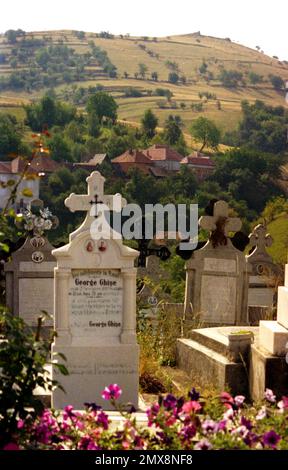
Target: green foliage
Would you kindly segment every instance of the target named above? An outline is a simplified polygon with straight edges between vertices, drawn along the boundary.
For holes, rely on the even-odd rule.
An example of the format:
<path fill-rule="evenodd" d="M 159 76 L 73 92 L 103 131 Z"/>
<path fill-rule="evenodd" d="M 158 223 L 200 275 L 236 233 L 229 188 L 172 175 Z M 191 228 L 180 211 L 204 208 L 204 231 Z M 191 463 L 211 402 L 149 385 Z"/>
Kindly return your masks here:
<path fill-rule="evenodd" d="M 163 135 L 164 139 L 165 142 L 170 145 L 176 145 L 179 141 L 183 135 L 182 132 L 182 128 L 183 124 L 181 119 L 180 116 L 176 115 L 169 115 L 165 122 L 164 127 Z"/>
<path fill-rule="evenodd" d="M 236 70 L 230 70 L 222 69 L 219 75 L 219 79 L 222 83 L 224 87 L 230 88 L 234 88 L 238 86 L 239 82 L 241 82 L 243 78 L 243 73 Z"/>
<path fill-rule="evenodd" d="M 175 72 L 170 72 L 168 76 L 168 80 L 170 82 L 168 83 L 177 84 L 179 80 L 179 75 Z"/>
<path fill-rule="evenodd" d="M 213 180 L 217 182 L 224 191 L 228 191 L 232 198 L 238 201 L 245 200 L 249 208 L 257 213 L 264 209 L 265 205 L 269 199 L 279 194 L 279 190 L 275 184 L 274 180 L 279 174 L 279 168 L 280 162 L 277 156 L 266 154 L 260 154 L 259 152 L 240 148 L 228 152 L 223 155 L 217 157 L 216 162 L 216 170 L 213 176 Z M 270 178 L 273 174 L 273 182 Z"/>
<path fill-rule="evenodd" d="M 156 132 L 156 128 L 158 124 L 158 120 L 155 114 L 149 109 L 145 111 L 145 112 L 142 119 L 141 118 L 141 123 L 143 131 L 145 134 L 149 139 L 153 138 Z"/>
<path fill-rule="evenodd" d="M 86 108 L 88 116 L 95 115 L 98 117 L 100 123 L 102 123 L 104 118 L 109 119 L 115 121 L 117 117 L 117 107 L 118 107 L 116 102 L 112 96 L 102 91 L 100 91 L 89 97 Z"/>
<path fill-rule="evenodd" d="M 143 94 L 138 88 L 132 87 L 130 87 L 125 90 L 125 97 L 130 98 L 142 97 L 143 95 Z"/>
<path fill-rule="evenodd" d="M 67 162 L 72 161 L 71 149 L 70 148 L 69 144 L 65 138 L 61 134 L 57 133 L 55 133 L 49 140 L 48 146 L 51 154 L 51 156 L 55 161 L 62 162 Z"/>
<path fill-rule="evenodd" d="M 75 119 L 76 115 L 76 109 L 70 105 L 57 101 L 52 97 L 46 94 L 39 102 L 34 103 L 30 105 L 25 106 L 26 116 L 26 124 L 30 126 L 32 130 L 37 131 L 42 131 L 46 127 L 50 128 L 55 125 L 64 126 L 68 123 Z"/>
<path fill-rule="evenodd" d="M 145 79 L 146 74 L 148 70 L 148 69 L 147 65 L 143 63 L 139 63 L 138 65 L 139 71 L 139 73 L 142 79 Z"/>
<path fill-rule="evenodd" d="M 50 391 L 56 386 L 59 386 L 58 382 L 49 378 L 45 366 L 52 363 L 57 367 L 61 373 L 67 375 L 68 371 L 64 365 L 58 363 L 56 359 L 49 361 L 50 349 L 53 336 L 47 340 L 41 338 L 41 327 L 43 319 L 39 317 L 37 330 L 35 334 L 26 326 L 22 319 L 15 317 L 3 310 L 0 314 L 0 333 L 1 337 L 0 346 L 0 367 L 1 371 L 0 380 L 0 448 L 6 443 L 13 439 L 13 435 L 17 430 L 17 423 L 19 419 L 25 420 L 28 416 L 34 419 L 43 411 L 44 405 L 37 396 L 33 395 L 34 389 L 38 386 Z M 47 314 L 43 311 L 43 317 Z"/>
<path fill-rule="evenodd" d="M 248 78 L 251 83 L 254 84 L 262 83 L 263 81 L 263 76 L 252 71 L 250 71 L 248 75 Z"/>
<path fill-rule="evenodd" d="M 204 148 L 208 146 L 212 148 L 217 149 L 220 142 L 220 136 L 221 138 L 220 130 L 216 126 L 213 121 L 201 116 L 193 121 L 191 125 L 190 130 L 192 136 L 196 141 L 202 144 L 200 151 L 201 153 L 204 149 Z"/>
<path fill-rule="evenodd" d="M 0 114 L 0 155 L 6 156 L 11 153 L 18 153 L 21 142 L 21 134 L 19 131 L 16 118 L 9 114 Z"/>
<path fill-rule="evenodd" d="M 269 78 L 271 83 L 273 87 L 277 90 L 283 90 L 284 88 L 284 81 L 280 76 L 271 74 L 270 73 Z"/>
<path fill-rule="evenodd" d="M 279 153 L 284 152 L 287 148 L 287 134 L 288 114 L 284 107 L 279 106 L 275 107 L 265 105 L 262 101 L 257 100 L 254 104 L 250 104 L 246 101 L 242 101 L 242 106 L 243 118 L 240 124 L 239 133 L 240 136 L 239 143 L 264 152 Z"/>

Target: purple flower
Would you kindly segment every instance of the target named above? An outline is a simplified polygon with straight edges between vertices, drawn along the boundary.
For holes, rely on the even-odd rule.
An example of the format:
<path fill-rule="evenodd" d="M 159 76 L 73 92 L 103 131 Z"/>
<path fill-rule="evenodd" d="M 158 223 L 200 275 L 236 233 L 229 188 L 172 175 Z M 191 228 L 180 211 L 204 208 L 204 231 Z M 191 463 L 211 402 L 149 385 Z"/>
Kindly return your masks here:
<path fill-rule="evenodd" d="M 281 438 L 276 432 L 272 430 L 268 432 L 266 432 L 263 436 L 263 443 L 265 446 L 270 447 L 274 449 L 278 446 L 277 445 Z"/>
<path fill-rule="evenodd" d="M 78 448 L 81 450 L 100 450 L 100 449 L 95 443 L 90 436 L 85 436 L 83 437 L 82 437 L 79 443 Z"/>
<path fill-rule="evenodd" d="M 69 418 L 71 418 L 72 419 L 75 415 L 73 411 L 73 406 L 71 405 L 67 405 L 69 406 L 64 407 L 63 419 L 66 420 Z"/>
<path fill-rule="evenodd" d="M 212 448 L 212 444 L 206 439 L 205 438 L 201 440 L 194 446 L 194 450 L 210 450 Z"/>
<path fill-rule="evenodd" d="M 202 429 L 204 433 L 204 434 L 211 433 L 209 432 L 213 433 L 217 431 L 217 423 L 212 420 L 208 419 L 202 423 Z"/>
<path fill-rule="evenodd" d="M 271 389 L 266 388 L 265 393 L 264 395 L 266 400 L 271 403 L 275 403 L 276 401 L 276 397 Z"/>
<path fill-rule="evenodd" d="M 174 409 L 177 404 L 177 400 L 175 396 L 171 394 L 167 394 L 167 395 L 163 400 L 163 406 L 168 410 Z"/>
<path fill-rule="evenodd" d="M 181 436 L 186 440 L 189 440 L 193 438 L 196 434 L 196 427 L 193 425 L 188 425 L 183 427 L 180 432 Z"/>
<path fill-rule="evenodd" d="M 102 411 L 97 415 L 97 424 L 101 425 L 104 429 L 104 430 L 108 430 L 109 424 L 109 419 L 107 414 Z"/>
<path fill-rule="evenodd" d="M 85 401 L 84 406 L 87 408 L 92 411 L 97 411 L 102 409 L 102 407 L 93 402 L 91 403 L 86 402 Z"/>
<path fill-rule="evenodd" d="M 188 396 L 189 397 L 191 401 L 198 401 L 200 397 L 200 393 L 198 393 L 194 387 L 189 391 Z"/>
<path fill-rule="evenodd" d="M 158 404 L 153 404 L 151 407 L 146 410 L 146 412 L 148 419 L 148 426 L 152 426 L 152 425 L 156 418 L 158 414 L 160 409 L 160 405 Z"/>
<path fill-rule="evenodd" d="M 253 427 L 251 421 L 246 418 L 243 415 L 241 418 L 241 425 L 244 426 L 250 431 L 252 428 Z"/>
<path fill-rule="evenodd" d="M 111 384 L 103 390 L 102 394 L 102 398 L 105 400 L 115 400 L 119 398 L 121 396 L 122 392 L 121 388 L 116 384 Z"/>
<path fill-rule="evenodd" d="M 223 419 L 225 420 L 223 420 L 218 423 L 217 424 L 216 432 L 223 431 L 225 431 L 226 430 L 227 420 Z"/>

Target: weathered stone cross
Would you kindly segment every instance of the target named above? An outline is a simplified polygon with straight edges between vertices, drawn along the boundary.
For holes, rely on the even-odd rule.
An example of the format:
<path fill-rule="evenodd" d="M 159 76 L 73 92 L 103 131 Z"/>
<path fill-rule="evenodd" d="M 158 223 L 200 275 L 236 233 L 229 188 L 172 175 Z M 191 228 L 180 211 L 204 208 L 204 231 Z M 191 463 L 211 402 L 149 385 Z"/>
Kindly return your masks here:
<path fill-rule="evenodd" d="M 270 247 L 273 243 L 273 239 L 269 233 L 267 233 L 267 230 L 264 224 L 258 224 L 253 230 L 251 234 L 249 235 L 250 243 L 251 247 L 256 247 L 253 253 L 254 255 L 257 251 L 257 254 L 267 254 L 266 249 L 266 247 Z"/>
<path fill-rule="evenodd" d="M 104 185 L 105 179 L 99 172 L 95 171 L 86 179 L 88 186 L 88 194 L 84 195 L 80 195 L 73 193 L 65 200 L 65 206 L 68 207 L 71 212 L 80 211 L 87 212 L 85 221 L 80 228 L 73 233 L 71 238 L 74 238 L 76 234 L 90 228 L 93 220 L 100 218 L 103 220 L 104 210 L 99 209 L 99 205 L 104 205 L 111 211 L 120 211 L 126 205 L 126 201 L 120 194 L 110 195 L 104 195 Z"/>
<path fill-rule="evenodd" d="M 240 219 L 236 217 L 232 218 L 228 216 L 229 208 L 228 204 L 224 201 L 219 201 L 214 204 L 213 216 L 203 216 L 199 219 L 199 223 L 200 227 L 211 232 L 215 232 L 218 227 L 218 223 L 222 220 L 222 226 L 223 234 L 226 238 L 230 232 L 237 232 L 241 229 L 242 223 Z"/>

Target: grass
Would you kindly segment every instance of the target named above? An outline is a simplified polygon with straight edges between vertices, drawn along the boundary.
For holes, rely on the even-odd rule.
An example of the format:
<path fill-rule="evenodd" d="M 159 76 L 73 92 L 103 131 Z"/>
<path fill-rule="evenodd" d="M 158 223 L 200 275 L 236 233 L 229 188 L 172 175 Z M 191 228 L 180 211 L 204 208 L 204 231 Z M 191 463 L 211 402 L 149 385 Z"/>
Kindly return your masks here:
<path fill-rule="evenodd" d="M 268 224 L 268 230 L 272 237 L 274 241 L 271 247 L 267 248 L 267 252 L 271 255 L 274 261 L 278 263 L 283 264 L 287 263 L 288 239 L 288 214 L 280 215 L 280 216 Z"/>
<path fill-rule="evenodd" d="M 110 92 L 114 95 L 119 105 L 119 118 L 130 122 L 139 123 L 144 111 L 150 107 L 157 114 L 160 127 L 169 114 L 180 114 L 187 130 L 193 119 L 197 118 L 200 114 L 214 120 L 223 132 L 235 129 L 241 117 L 241 102 L 244 98 L 251 102 L 260 99 L 271 105 L 284 105 L 283 93 L 277 93 L 272 87 L 268 78 L 269 74 L 280 75 L 284 80 L 287 76 L 288 70 L 288 65 L 259 52 L 224 39 L 193 35 L 183 35 L 159 38 L 155 41 L 145 41 L 141 38 L 133 37 L 121 39 L 118 35 L 113 39 L 96 38 L 94 33 L 86 33 L 86 38 L 82 40 L 77 39 L 70 30 L 60 31 L 37 32 L 33 33 L 35 38 L 42 38 L 46 36 L 51 36 L 54 44 L 61 40 L 70 47 L 74 48 L 77 53 L 84 53 L 90 50 L 87 42 L 92 39 L 96 45 L 106 50 L 111 61 L 116 65 L 119 79 L 111 79 L 100 77 L 88 81 L 78 82 L 78 86 L 86 87 L 100 83 Z M 215 78 L 208 83 L 199 75 L 198 69 L 204 60 L 208 64 L 208 70 L 217 77 L 221 68 L 241 70 L 245 76 L 246 86 L 235 89 L 224 88 Z M 128 87 L 136 87 L 143 91 L 159 88 L 169 88 L 173 93 L 173 101 L 178 105 L 176 109 L 159 109 L 158 102 L 166 99 L 158 96 L 138 98 L 125 98 L 123 90 Z M 21 117 L 19 102 L 38 98 L 46 91 L 42 89 L 32 93 L 5 91 L 5 96 L 0 95 L 0 112 L 6 110 L 2 103 L 3 99 L 9 99 L 11 107 L 9 111 Z M 217 98 L 221 103 L 221 110 L 217 109 L 215 99 L 204 104 L 203 112 L 199 113 L 195 112 L 191 109 L 191 104 L 200 101 L 198 94 L 202 91 L 206 91 L 216 94 Z M 179 75 L 185 75 L 188 84 L 173 85 L 167 82 L 168 75 L 170 71 L 166 64 L 167 60 L 178 63 Z M 250 70 L 264 76 L 264 82 L 256 86 L 250 86 L 247 77 Z M 139 71 L 139 63 L 143 63 L 148 67 L 147 80 L 138 80 L 134 79 L 134 73 Z M 5 43 L 4 36 L 0 36 L 0 52 L 11 53 L 11 46 Z M 10 64 L 0 65 L 0 75 L 11 73 Z M 154 82 L 148 79 L 155 70 L 158 74 L 159 82 Z M 55 89 L 60 99 L 65 85 L 60 85 Z M 146 51 L 153 51 L 157 56 L 151 57 Z M 182 101 L 187 107 L 183 110 L 179 107 Z M 123 78 L 124 71 L 130 75 L 128 79 Z M 139 45 L 145 46 L 146 50 L 141 49 Z M 96 72 L 99 67 L 93 66 Z"/>

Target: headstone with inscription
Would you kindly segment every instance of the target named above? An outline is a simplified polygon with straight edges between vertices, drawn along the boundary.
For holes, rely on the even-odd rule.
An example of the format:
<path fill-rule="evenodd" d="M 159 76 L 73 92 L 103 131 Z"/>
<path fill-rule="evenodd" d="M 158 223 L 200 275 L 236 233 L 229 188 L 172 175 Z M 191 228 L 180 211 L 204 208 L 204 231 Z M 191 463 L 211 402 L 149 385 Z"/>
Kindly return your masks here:
<path fill-rule="evenodd" d="M 117 383 L 123 390 L 121 397 L 123 403 L 132 402 L 137 408 L 138 402 L 138 346 L 136 340 L 136 270 L 133 263 L 138 255 L 137 251 L 123 245 L 121 238 L 112 238 L 113 229 L 106 222 L 104 209 L 119 210 L 126 203 L 120 195 L 110 196 L 104 195 L 104 177 L 98 172 L 94 172 L 87 178 L 88 188 L 88 195 L 70 195 L 64 204 L 73 212 L 77 210 L 87 211 L 85 222 L 70 236 L 70 243 L 52 252 L 58 261 L 55 270 L 55 326 L 57 333 L 53 347 L 53 352 L 62 352 L 66 357 L 69 376 L 57 377 L 57 369 L 53 371 L 53 377 L 59 379 L 67 394 L 58 389 L 53 392 L 52 403 L 55 408 L 61 408 L 69 403 L 76 408 L 83 408 L 84 402 L 96 402 L 108 409 L 110 405 L 101 398 L 101 391 L 109 384 Z M 103 231 L 104 224 L 108 230 Z"/>
<path fill-rule="evenodd" d="M 229 207 L 225 201 L 219 201 L 215 203 L 213 216 L 204 216 L 200 218 L 199 225 L 210 232 L 209 240 L 204 247 L 194 252 L 192 256 L 186 263 L 186 286 L 184 312 L 185 320 L 194 317 L 205 324 L 240 325 L 247 324 L 247 314 L 248 278 L 250 266 L 242 252 L 238 250 L 232 245 L 229 234 L 240 230 L 242 224 L 239 218 L 229 218 Z"/>
<path fill-rule="evenodd" d="M 42 311 L 46 311 L 50 316 L 45 319 L 44 325 L 44 329 L 52 329 L 53 325 L 53 318 L 52 318 L 54 307 L 53 303 L 54 289 L 54 268 L 57 262 L 51 252 L 54 248 L 49 242 L 45 234 L 46 231 L 56 227 L 59 224 L 57 218 L 47 209 L 43 209 L 43 202 L 39 200 L 32 201 L 32 208 L 24 211 L 23 220 L 24 229 L 27 233 L 27 237 L 22 247 L 13 253 L 11 257 L 11 261 L 7 262 L 4 267 L 5 274 L 6 298 L 6 304 L 13 314 L 22 318 L 29 326 L 33 327 L 37 326 L 37 320 Z"/>

